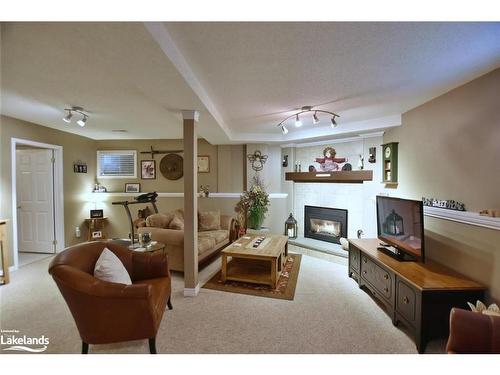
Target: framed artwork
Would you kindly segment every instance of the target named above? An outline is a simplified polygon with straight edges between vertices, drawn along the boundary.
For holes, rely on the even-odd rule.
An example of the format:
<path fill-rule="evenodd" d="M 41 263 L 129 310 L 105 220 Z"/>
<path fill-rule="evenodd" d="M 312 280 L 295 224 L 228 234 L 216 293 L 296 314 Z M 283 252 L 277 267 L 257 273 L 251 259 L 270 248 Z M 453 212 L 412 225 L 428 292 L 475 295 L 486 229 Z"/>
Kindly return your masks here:
<path fill-rule="evenodd" d="M 87 164 L 81 161 L 78 161 L 73 164 L 74 169 L 74 173 L 87 173 Z"/>
<path fill-rule="evenodd" d="M 141 179 L 156 179 L 156 164 L 155 160 L 141 160 Z"/>
<path fill-rule="evenodd" d="M 207 155 L 201 155 L 197 157 L 197 163 L 198 173 L 209 173 L 210 171 L 210 157 Z"/>
<path fill-rule="evenodd" d="M 96 239 L 104 237 L 102 235 L 102 231 L 93 231 L 92 234 L 92 239 Z"/>
<path fill-rule="evenodd" d="M 140 183 L 125 183 L 125 192 L 128 193 L 139 193 L 140 191 Z"/>

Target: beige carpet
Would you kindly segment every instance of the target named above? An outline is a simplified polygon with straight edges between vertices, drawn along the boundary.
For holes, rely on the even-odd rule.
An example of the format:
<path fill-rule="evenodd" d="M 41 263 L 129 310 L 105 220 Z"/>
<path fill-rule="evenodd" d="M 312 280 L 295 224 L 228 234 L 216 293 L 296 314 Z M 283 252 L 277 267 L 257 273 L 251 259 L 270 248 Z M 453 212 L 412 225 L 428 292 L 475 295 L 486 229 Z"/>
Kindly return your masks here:
<path fill-rule="evenodd" d="M 289 301 L 201 289 L 199 296 L 195 298 L 183 298 L 183 280 L 178 274 L 173 277 L 173 311 L 166 311 L 157 338 L 158 353 L 417 353 L 413 341 L 400 329 L 393 327 L 390 317 L 376 304 L 369 295 L 358 288 L 354 281 L 348 278 L 346 266 L 303 255 L 294 301 Z M 46 272 L 50 259 L 45 259 L 21 268 L 11 274 L 11 283 L 0 287 L 0 329 L 17 329 L 22 334 L 38 336 L 44 334 L 51 340 L 46 353 L 80 353 L 81 345 L 77 330 L 70 313 L 55 284 Z M 119 344 L 91 346 L 90 353 L 148 353 L 147 340 Z M 220 268 L 220 259 L 201 271 L 200 278 L 201 286 Z M 443 352 L 444 341 L 433 341 L 428 345 L 427 352 Z"/>

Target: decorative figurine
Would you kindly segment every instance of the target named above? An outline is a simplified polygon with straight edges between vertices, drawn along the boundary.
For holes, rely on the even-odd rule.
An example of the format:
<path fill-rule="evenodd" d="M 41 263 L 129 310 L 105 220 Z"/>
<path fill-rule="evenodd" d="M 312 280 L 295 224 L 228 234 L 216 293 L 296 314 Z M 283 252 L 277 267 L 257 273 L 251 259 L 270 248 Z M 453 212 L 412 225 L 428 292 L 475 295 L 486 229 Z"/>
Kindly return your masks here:
<path fill-rule="evenodd" d="M 348 160 L 345 158 L 336 158 L 336 150 L 332 147 L 326 147 L 323 152 L 324 158 L 316 158 L 315 161 L 320 164 L 321 170 L 327 172 L 333 171 L 337 171 L 341 169 L 338 163 L 344 163 Z"/>
<path fill-rule="evenodd" d="M 363 170 L 364 168 L 364 158 L 362 154 L 359 154 L 358 167 L 359 170 Z"/>

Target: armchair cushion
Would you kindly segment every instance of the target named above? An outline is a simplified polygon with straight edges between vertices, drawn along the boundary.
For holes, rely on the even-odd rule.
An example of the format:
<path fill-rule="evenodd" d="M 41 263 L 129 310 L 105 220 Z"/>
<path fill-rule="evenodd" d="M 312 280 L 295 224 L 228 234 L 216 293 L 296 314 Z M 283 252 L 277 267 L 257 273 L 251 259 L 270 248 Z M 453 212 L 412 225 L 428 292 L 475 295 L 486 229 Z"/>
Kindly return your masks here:
<path fill-rule="evenodd" d="M 101 280 L 111 282 L 123 284 L 128 285 L 132 284 L 130 276 L 123 264 L 117 256 L 111 251 L 107 248 L 104 248 L 95 265 L 94 270 L 94 277 Z"/>

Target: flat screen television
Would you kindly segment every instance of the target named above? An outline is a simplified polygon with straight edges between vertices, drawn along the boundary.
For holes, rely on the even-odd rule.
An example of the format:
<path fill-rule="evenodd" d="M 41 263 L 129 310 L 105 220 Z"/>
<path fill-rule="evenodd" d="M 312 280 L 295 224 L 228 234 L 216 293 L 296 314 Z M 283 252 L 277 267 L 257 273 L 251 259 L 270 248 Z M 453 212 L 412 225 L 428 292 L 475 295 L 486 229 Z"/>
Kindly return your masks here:
<path fill-rule="evenodd" d="M 425 261 L 424 242 L 423 201 L 412 200 L 383 196 L 376 196 L 377 216 L 377 226 L 378 238 L 389 246 L 381 246 L 380 250 L 385 250 L 391 255 L 400 260 Z"/>

